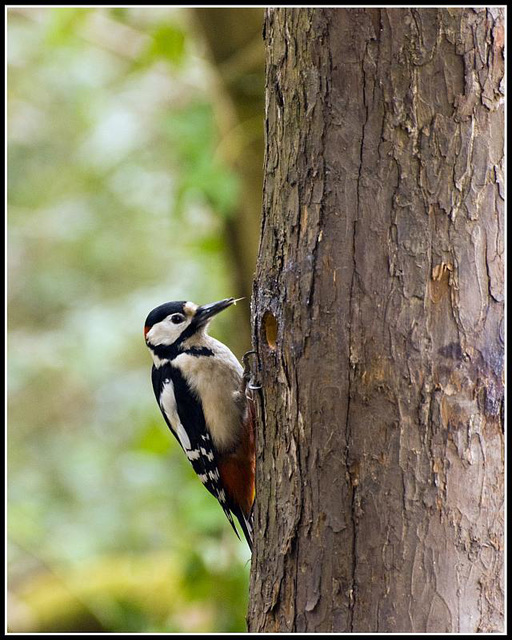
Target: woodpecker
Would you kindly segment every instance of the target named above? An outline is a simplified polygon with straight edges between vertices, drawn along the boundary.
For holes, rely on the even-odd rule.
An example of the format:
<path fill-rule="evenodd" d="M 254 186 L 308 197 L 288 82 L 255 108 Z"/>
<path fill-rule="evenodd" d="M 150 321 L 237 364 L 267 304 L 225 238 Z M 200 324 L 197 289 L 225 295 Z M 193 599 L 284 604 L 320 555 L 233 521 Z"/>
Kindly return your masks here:
<path fill-rule="evenodd" d="M 212 317 L 236 302 L 234 298 L 227 299 L 201 306 L 189 301 L 176 301 L 163 304 L 152 310 L 145 321 L 144 336 L 153 360 L 152 383 L 157 402 L 165 420 L 206 489 L 218 500 L 236 534 L 240 537 L 233 519 L 235 515 L 252 551 L 252 524 L 251 511 L 254 499 L 255 482 L 254 408 L 250 390 L 247 386 L 242 366 L 230 349 L 206 333 Z"/>

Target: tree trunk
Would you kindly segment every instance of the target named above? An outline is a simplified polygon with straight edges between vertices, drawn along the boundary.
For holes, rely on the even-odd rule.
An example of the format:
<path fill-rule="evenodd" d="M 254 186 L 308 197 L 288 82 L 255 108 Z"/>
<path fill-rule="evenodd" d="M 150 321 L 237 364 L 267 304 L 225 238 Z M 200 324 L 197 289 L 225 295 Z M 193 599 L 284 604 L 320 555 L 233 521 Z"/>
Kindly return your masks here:
<path fill-rule="evenodd" d="M 266 147 L 262 236 L 253 298 L 254 334 L 262 382 L 261 417 L 257 432 L 257 495 L 248 628 L 254 632 L 457 632 L 500 631 L 503 627 L 503 191 L 503 9 L 368 9 L 279 9 L 266 12 L 267 77 Z"/>

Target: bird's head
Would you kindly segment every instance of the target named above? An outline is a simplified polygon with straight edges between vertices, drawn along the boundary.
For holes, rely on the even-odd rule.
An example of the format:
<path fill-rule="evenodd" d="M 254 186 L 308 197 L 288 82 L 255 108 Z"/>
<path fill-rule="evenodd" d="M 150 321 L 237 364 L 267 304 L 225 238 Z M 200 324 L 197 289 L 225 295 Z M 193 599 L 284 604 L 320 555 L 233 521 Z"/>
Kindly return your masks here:
<path fill-rule="evenodd" d="M 205 333 L 209 321 L 217 314 L 238 301 L 233 298 L 228 298 L 223 300 L 201 306 L 189 301 L 177 301 L 165 303 L 152 310 L 146 318 L 144 329 L 144 334 L 147 346 L 153 350 L 158 347 L 177 347 L 194 336 L 202 337 Z"/>

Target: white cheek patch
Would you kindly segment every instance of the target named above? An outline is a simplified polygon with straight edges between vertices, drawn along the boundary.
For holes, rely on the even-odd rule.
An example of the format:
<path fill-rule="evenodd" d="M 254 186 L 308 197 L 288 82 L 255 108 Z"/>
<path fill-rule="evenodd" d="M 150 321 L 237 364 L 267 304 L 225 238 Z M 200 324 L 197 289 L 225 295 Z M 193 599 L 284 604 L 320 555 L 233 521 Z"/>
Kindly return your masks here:
<path fill-rule="evenodd" d="M 187 317 L 182 323 L 176 324 L 172 323 L 168 317 L 157 323 L 150 329 L 146 335 L 146 339 L 150 344 L 155 346 L 164 345 L 172 345 L 177 341 L 183 331 L 187 328 L 190 323 L 190 318 Z"/>
<path fill-rule="evenodd" d="M 153 326 L 146 336 L 149 343 L 156 346 L 159 345 L 169 345 L 173 343 L 179 335 L 179 331 L 175 330 L 173 326 L 165 320 L 163 320 Z"/>

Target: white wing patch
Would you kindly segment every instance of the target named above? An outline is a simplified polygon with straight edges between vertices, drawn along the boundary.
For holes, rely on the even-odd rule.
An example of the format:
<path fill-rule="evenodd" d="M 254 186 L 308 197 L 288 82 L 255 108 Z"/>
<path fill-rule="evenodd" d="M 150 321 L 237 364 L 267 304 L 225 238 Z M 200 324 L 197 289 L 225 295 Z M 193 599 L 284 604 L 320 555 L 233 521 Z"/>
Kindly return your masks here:
<path fill-rule="evenodd" d="M 190 440 L 187 433 L 184 428 L 180 421 L 179 423 L 178 421 L 177 430 L 177 434 L 179 438 L 181 444 L 183 448 L 187 451 L 191 450 L 191 445 Z"/>
<path fill-rule="evenodd" d="M 180 423 L 174 391 L 174 385 L 171 379 L 168 378 L 164 380 L 160 394 L 159 403 L 162 410 L 165 414 L 172 426 L 176 425 Z"/>
<path fill-rule="evenodd" d="M 177 409 L 177 405 L 174 392 L 174 386 L 171 379 L 165 379 L 160 396 L 160 405 L 168 420 L 172 426 L 188 459 L 191 460 L 197 460 L 200 456 L 199 450 L 192 449 L 191 443 L 187 433 L 180 421 Z"/>

